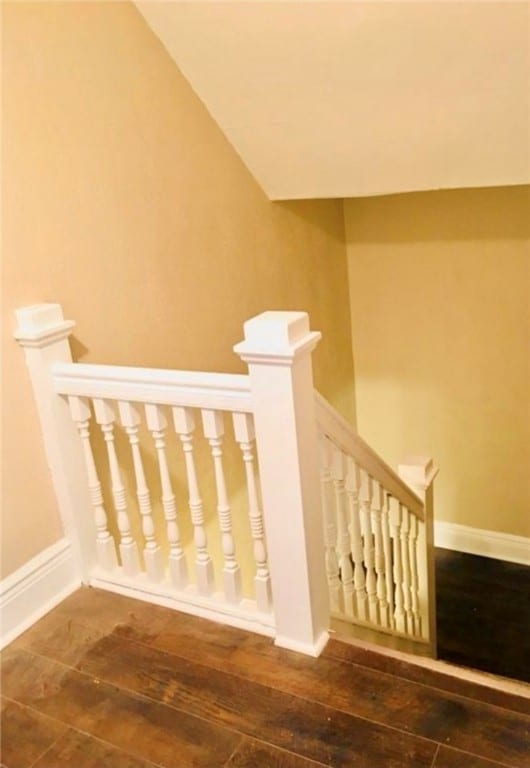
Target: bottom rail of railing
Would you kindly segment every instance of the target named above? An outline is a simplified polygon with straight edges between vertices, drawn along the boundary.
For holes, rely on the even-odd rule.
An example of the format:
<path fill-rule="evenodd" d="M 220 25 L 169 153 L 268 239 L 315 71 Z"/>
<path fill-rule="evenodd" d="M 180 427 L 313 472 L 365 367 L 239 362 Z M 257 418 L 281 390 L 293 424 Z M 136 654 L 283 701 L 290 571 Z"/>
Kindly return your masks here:
<path fill-rule="evenodd" d="M 384 626 L 370 621 L 357 618 L 352 618 L 349 614 L 333 611 L 331 613 L 331 620 L 340 622 L 343 625 L 347 624 L 364 629 L 370 630 L 378 634 L 388 635 L 390 637 L 394 637 L 409 641 L 412 643 L 424 646 L 430 646 L 428 638 L 420 636 L 415 636 L 411 633 L 406 631 L 401 631 Z"/>
<path fill-rule="evenodd" d="M 89 581 L 90 586 L 106 590 L 144 601 L 149 602 L 220 623 L 272 637 L 275 635 L 274 617 L 272 613 L 262 613 L 258 611 L 255 601 L 245 598 L 235 605 L 227 604 L 222 592 L 214 592 L 207 597 L 199 594 L 195 585 L 190 585 L 179 591 L 168 581 L 155 584 L 148 580 L 144 573 L 130 578 L 121 567 L 108 571 L 96 565 L 91 571 Z"/>

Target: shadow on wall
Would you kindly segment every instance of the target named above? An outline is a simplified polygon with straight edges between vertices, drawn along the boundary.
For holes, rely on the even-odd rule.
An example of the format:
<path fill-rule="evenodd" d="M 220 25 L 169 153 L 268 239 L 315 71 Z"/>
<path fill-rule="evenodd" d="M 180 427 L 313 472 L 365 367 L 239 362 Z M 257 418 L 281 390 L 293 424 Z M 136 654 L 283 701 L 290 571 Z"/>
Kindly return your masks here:
<path fill-rule="evenodd" d="M 348 242 L 363 243 L 378 243 L 456 240 L 527 239 L 530 233 L 530 186 L 514 186 L 510 187 L 445 190 L 411 193 L 346 201 L 348 216 L 347 236 Z"/>
<path fill-rule="evenodd" d="M 321 252 L 318 270 L 299 272 L 297 279 L 311 283 L 311 290 L 316 293 L 320 306 L 335 307 L 351 326 L 351 317 L 348 273 L 345 269 L 345 284 L 335 286 L 335 292 L 330 292 L 324 277 L 331 267 L 335 270 L 336 264 L 330 265 L 330 259 L 337 259 L 342 252 L 346 255 L 346 231 L 343 205 L 327 209 L 328 215 L 322 215 L 322 200 L 310 199 L 306 200 L 292 200 L 272 201 L 272 208 L 279 212 L 288 213 L 294 222 L 300 221 L 329 238 L 338 246 L 338 250 L 332 252 L 328 250 Z M 317 365 L 315 372 L 315 386 L 319 389 L 318 365 L 320 361 L 336 372 L 334 390 L 321 391 L 353 426 L 357 426 L 355 383 L 355 359 L 350 334 L 338 323 L 326 332 L 313 355 Z M 311 327 L 316 330 L 322 330 L 320 319 L 315 313 L 311 313 Z M 350 358 L 351 367 L 346 371 L 342 361 L 345 355 Z M 279 306 L 275 308 L 282 309 L 286 307 Z"/>
<path fill-rule="evenodd" d="M 325 217 L 321 215 L 321 205 L 323 201 L 315 199 L 316 200 L 296 200 L 272 201 L 274 207 L 290 213 L 306 223 L 317 228 L 338 243 L 343 243 L 343 236 L 339 236 L 341 231 L 337 227 L 335 217 Z"/>

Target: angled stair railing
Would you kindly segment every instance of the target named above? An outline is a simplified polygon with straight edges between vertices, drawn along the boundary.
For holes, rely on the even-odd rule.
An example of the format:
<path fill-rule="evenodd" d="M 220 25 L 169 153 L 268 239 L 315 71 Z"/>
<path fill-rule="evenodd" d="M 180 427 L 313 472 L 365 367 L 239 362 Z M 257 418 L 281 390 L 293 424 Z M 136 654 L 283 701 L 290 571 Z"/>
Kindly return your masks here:
<path fill-rule="evenodd" d="M 332 617 L 420 643 L 428 644 L 434 654 L 436 641 L 435 614 L 432 485 L 436 472 L 430 459 L 414 457 L 401 464 L 397 475 L 317 391 L 316 396 L 316 413 L 320 448 L 321 492 L 326 556 L 326 569 Z"/>
<path fill-rule="evenodd" d="M 233 349 L 248 366 L 248 375 L 237 375 L 73 363 L 68 340 L 74 324 L 64 320 L 59 304 L 44 304 L 18 310 L 16 337 L 24 350 L 37 405 L 46 454 L 66 534 L 71 542 L 80 581 L 272 636 L 278 645 L 316 656 L 325 647 L 331 615 L 420 641 L 434 643 L 429 543 L 432 538 L 432 490 L 429 464 L 410 463 L 396 476 L 313 388 L 311 354 L 321 335 L 310 331 L 307 313 L 267 312 L 245 323 L 245 339 Z"/>

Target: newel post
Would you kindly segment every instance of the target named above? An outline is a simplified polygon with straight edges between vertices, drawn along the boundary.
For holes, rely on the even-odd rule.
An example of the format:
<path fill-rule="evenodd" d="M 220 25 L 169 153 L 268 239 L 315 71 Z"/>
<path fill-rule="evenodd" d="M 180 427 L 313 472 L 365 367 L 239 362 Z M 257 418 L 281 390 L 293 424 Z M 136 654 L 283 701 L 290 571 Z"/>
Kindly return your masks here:
<path fill-rule="evenodd" d="M 328 592 L 326 584 L 320 499 L 315 408 L 311 353 L 321 337 L 320 333 L 310 331 L 308 314 L 301 312 L 278 312 L 270 311 L 253 318 L 244 324 L 245 340 L 234 347 L 235 351 L 248 365 L 253 404 L 257 450 L 259 463 L 265 526 L 276 628 L 276 645 L 318 656 L 327 642 L 329 619 Z"/>
<path fill-rule="evenodd" d="M 55 363 L 72 362 L 68 338 L 75 325 L 73 321 L 64 320 L 60 304 L 40 304 L 16 310 L 17 327 L 14 336 L 23 348 L 32 386 L 44 444 L 45 453 L 50 472 L 65 533 L 71 544 L 80 581 L 88 582 L 89 565 L 94 561 L 95 531 L 88 492 L 81 444 L 66 401 L 55 393 L 53 385 L 52 368 Z"/>
<path fill-rule="evenodd" d="M 430 457 L 414 456 L 403 460 L 398 466 L 398 473 L 400 477 L 416 494 L 424 503 L 425 518 L 424 526 L 420 526 L 420 538 L 418 542 L 418 557 L 420 600 L 426 607 L 426 612 L 428 616 L 428 636 L 431 655 L 436 658 L 437 641 L 436 628 L 436 587 L 435 564 L 434 530 L 433 491 L 433 482 L 439 471 Z"/>

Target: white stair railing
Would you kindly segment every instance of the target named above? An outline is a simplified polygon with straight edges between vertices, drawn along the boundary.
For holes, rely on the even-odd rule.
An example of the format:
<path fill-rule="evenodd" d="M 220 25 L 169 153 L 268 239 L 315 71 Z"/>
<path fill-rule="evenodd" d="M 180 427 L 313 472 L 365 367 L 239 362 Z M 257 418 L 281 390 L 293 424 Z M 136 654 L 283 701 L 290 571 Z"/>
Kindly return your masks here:
<path fill-rule="evenodd" d="M 322 396 L 316 392 L 317 423 L 321 448 L 321 480 L 326 548 L 327 578 L 333 617 L 428 645 L 434 654 L 436 641 L 435 616 L 432 484 L 437 471 L 429 459 L 416 457 L 402 463 L 396 475 Z M 329 488 L 331 479 L 335 484 L 336 494 L 335 505 L 330 499 Z"/>
<path fill-rule="evenodd" d="M 306 312 L 266 312 L 244 323 L 245 339 L 233 349 L 248 366 L 248 376 L 73 363 L 68 342 L 74 323 L 64 320 L 59 304 L 43 304 L 18 310 L 16 337 L 25 351 L 59 508 L 83 582 L 274 636 L 276 644 L 316 656 L 327 642 L 331 603 L 332 615 L 431 643 L 434 637 L 429 602 L 427 572 L 432 563 L 425 554 L 432 537 L 432 467 L 414 462 L 400 468 L 402 479 L 393 473 L 313 389 L 311 354 L 321 335 L 310 331 Z"/>
<path fill-rule="evenodd" d="M 18 310 L 16 337 L 25 351 L 60 511 L 84 582 L 275 636 L 277 644 L 312 654 L 319 653 L 327 638 L 328 618 L 327 589 L 323 564 L 319 565 L 321 545 L 311 352 L 321 335 L 310 332 L 306 313 L 267 312 L 245 324 L 245 339 L 235 350 L 249 365 L 248 376 L 72 363 L 68 340 L 74 324 L 63 319 L 61 306 L 44 304 Z M 239 486 L 231 488 L 231 478 L 238 478 Z"/>

